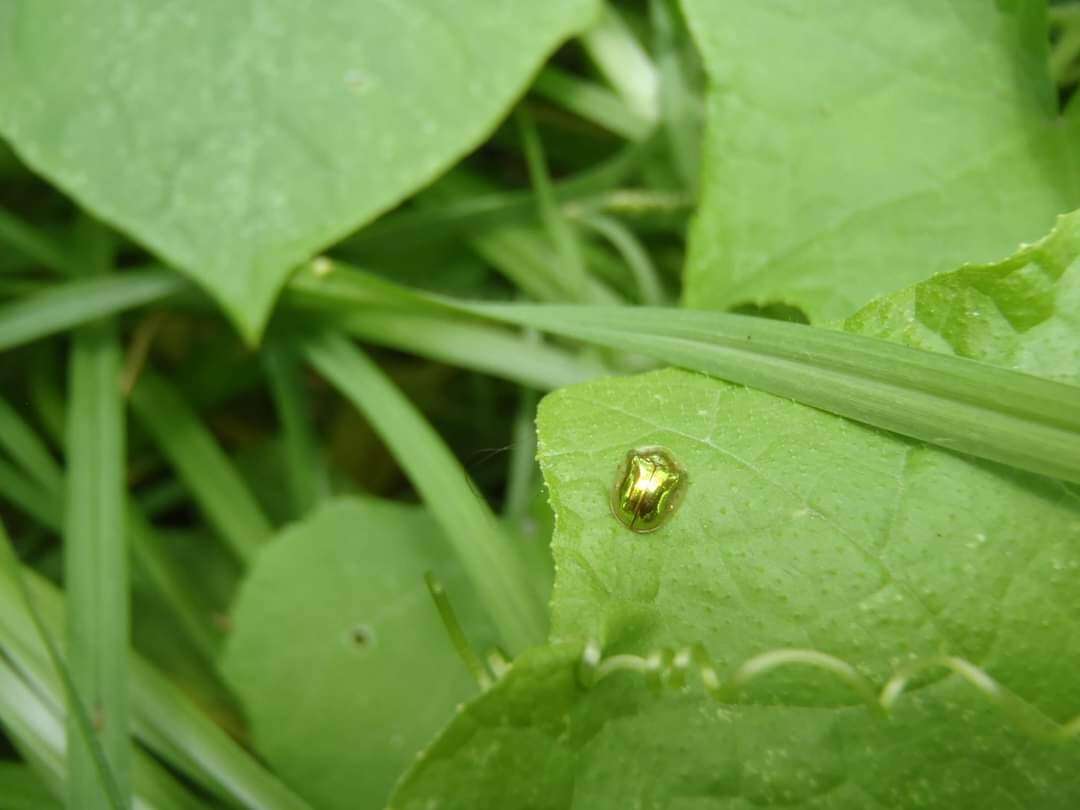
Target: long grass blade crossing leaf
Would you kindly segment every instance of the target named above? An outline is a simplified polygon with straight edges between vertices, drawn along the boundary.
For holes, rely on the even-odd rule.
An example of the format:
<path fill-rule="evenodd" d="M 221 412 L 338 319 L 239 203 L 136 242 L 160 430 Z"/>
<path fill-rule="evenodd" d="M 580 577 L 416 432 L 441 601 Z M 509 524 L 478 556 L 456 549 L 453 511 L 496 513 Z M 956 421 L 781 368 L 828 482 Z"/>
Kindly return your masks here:
<path fill-rule="evenodd" d="M 1080 482 L 1080 388 L 955 357 L 910 349 L 893 343 L 834 331 L 744 316 L 715 313 L 638 308 L 629 327 L 624 313 L 607 308 L 585 308 L 479 305 L 475 311 L 627 352 L 643 354 L 673 364 L 789 397 L 844 416 L 951 449 L 1061 479 Z"/>
<path fill-rule="evenodd" d="M 486 304 L 421 293 L 362 272 L 340 268 L 318 279 L 306 272 L 292 282 L 309 302 L 321 297 L 323 307 L 344 309 L 378 304 L 407 311 L 450 311 L 535 329 L 632 354 L 645 355 L 664 362 L 768 391 L 856 420 L 957 451 L 1069 481 L 1080 482 L 1080 388 L 954 356 L 910 348 L 895 343 L 837 331 L 727 313 L 648 307 Z"/>

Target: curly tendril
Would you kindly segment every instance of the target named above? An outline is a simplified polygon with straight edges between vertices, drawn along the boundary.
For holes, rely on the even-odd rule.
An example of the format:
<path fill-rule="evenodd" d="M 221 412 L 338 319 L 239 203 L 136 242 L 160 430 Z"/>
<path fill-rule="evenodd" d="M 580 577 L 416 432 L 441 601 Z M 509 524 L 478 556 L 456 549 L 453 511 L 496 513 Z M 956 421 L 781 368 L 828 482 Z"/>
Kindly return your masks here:
<path fill-rule="evenodd" d="M 998 683 L 984 670 L 967 660 L 951 656 L 935 656 L 916 660 L 896 670 L 879 690 L 850 664 L 836 657 L 815 650 L 793 649 L 776 649 L 755 656 L 742 663 L 727 680 L 721 678 L 703 645 L 697 644 L 675 650 L 659 649 L 645 656 L 618 654 L 604 658 L 599 643 L 591 640 L 585 647 L 578 665 L 578 681 L 587 690 L 616 672 L 631 672 L 643 675 L 650 686 L 678 689 L 685 686 L 688 675 L 696 673 L 706 693 L 720 703 L 734 703 L 741 690 L 758 678 L 776 669 L 791 666 L 807 666 L 830 673 L 850 688 L 870 708 L 886 717 L 891 712 L 917 676 L 929 671 L 944 669 L 961 678 L 1009 717 L 1019 729 L 1031 737 L 1057 742 L 1065 741 L 1080 735 L 1080 715 L 1065 723 L 1059 723 L 1046 716 Z"/>

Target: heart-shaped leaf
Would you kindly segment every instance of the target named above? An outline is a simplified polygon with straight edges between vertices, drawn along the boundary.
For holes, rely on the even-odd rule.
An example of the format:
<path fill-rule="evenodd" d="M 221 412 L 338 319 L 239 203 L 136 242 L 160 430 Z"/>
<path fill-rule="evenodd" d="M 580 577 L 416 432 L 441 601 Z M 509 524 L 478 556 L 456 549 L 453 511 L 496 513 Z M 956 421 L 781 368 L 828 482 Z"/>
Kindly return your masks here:
<path fill-rule="evenodd" d="M 588 23 L 598 7 L 595 0 L 547 0 L 541 3 L 492 3 L 481 0 L 324 0 L 316 4 L 265 0 L 237 4 L 198 0 L 177 4 L 146 0 L 18 0 L 0 6 L 0 132 L 27 163 L 88 208 L 195 278 L 217 298 L 248 338 L 258 336 L 277 292 L 294 265 L 368 221 L 432 179 L 485 137 L 555 45 Z"/>

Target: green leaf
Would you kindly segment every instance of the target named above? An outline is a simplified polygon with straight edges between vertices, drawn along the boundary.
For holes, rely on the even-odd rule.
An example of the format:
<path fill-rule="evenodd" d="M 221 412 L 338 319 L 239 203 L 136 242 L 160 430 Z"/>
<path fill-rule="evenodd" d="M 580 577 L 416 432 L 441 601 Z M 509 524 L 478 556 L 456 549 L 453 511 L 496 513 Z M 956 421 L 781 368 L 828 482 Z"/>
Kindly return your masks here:
<path fill-rule="evenodd" d="M 796 403 L 686 372 L 669 370 L 576 386 L 548 396 L 539 409 L 540 457 L 556 514 L 553 640 L 563 646 L 526 655 L 494 689 L 469 706 L 428 750 L 400 785 L 392 806 L 404 810 L 447 795 L 441 807 L 677 807 L 687 800 L 841 808 L 868 806 L 950 808 L 1003 806 L 1068 808 L 1079 800 L 1072 770 L 1079 728 L 1080 688 L 1072 674 L 1080 660 L 1070 639 L 1080 617 L 1080 497 L 1056 481 L 973 460 L 835 417 Z M 1078 276 L 1076 216 L 1070 216 L 1044 241 L 997 265 L 966 267 L 875 302 L 849 320 L 847 328 L 1070 381 L 1076 378 L 1077 324 L 1070 314 Z M 687 470 L 688 485 L 669 521 L 652 534 L 633 534 L 612 516 L 609 498 L 627 449 L 660 444 Z M 640 657 L 652 651 L 701 643 L 712 658 Z M 680 670 L 700 671 L 708 694 L 732 705 L 719 706 L 697 690 L 677 690 Z M 860 704 L 860 690 L 892 710 L 887 719 Z M 609 651 L 606 659 L 581 653 L 586 640 Z M 775 661 L 818 665 L 770 671 Z M 643 688 L 648 677 L 666 687 L 660 694 Z M 604 681 L 587 692 L 585 671 Z M 896 697 L 893 688 L 907 683 L 912 693 Z M 468 767 L 483 755 L 485 769 Z"/>
<path fill-rule="evenodd" d="M 1080 615 L 1080 595 L 1069 572 L 1080 570 L 1080 500 L 1055 481 L 960 456 L 847 421 L 786 400 L 686 372 L 672 370 L 575 386 L 543 400 L 539 414 L 540 457 L 558 524 L 553 546 L 558 574 L 554 591 L 552 635 L 557 639 L 596 639 L 606 648 L 625 644 L 636 650 L 703 642 L 724 670 L 765 649 L 808 646 L 852 662 L 876 678 L 884 678 L 900 661 L 941 652 L 970 659 L 1054 717 L 1080 708 L 1080 685 L 1065 675 L 1073 658 L 1059 641 Z M 612 516 L 608 500 L 622 459 L 630 448 L 664 445 L 685 470 L 690 482 L 672 518 L 652 535 L 633 535 Z"/>
<path fill-rule="evenodd" d="M 63 24 L 57 24 L 59 2 L 7 3 L 0 15 L 0 130 L 23 160 L 96 214 L 130 234 L 209 289 L 249 339 L 258 336 L 277 292 L 293 266 L 371 219 L 432 179 L 485 138 L 546 57 L 565 37 L 587 25 L 596 10 L 595 0 L 565 0 L 497 7 L 481 0 L 427 2 L 335 0 L 319 4 L 318 13 L 292 3 L 264 2 L 252 7 L 207 3 L 167 10 L 151 0 L 63 3 Z"/>
<path fill-rule="evenodd" d="M 841 319 L 872 298 L 969 261 L 991 261 L 1046 232 L 1055 215 L 1080 205 L 1080 104 L 1073 103 L 1065 119 L 1059 119 L 1048 64 L 1044 2 L 939 3 L 928 7 L 906 0 L 853 4 L 836 0 L 811 6 L 792 0 L 781 2 L 682 0 L 711 81 L 702 204 L 692 236 L 685 291 L 688 305 L 713 308 L 780 303 L 801 307 L 813 322 Z"/>
<path fill-rule="evenodd" d="M 129 585 L 125 531 L 125 462 L 126 432 L 120 388 L 120 348 L 111 324 L 101 323 L 81 328 L 74 337 L 70 362 L 70 380 L 66 454 L 68 463 L 67 498 L 64 513 L 64 575 L 68 598 L 68 653 L 73 686 L 94 717 L 94 727 L 117 785 L 102 784 L 101 770 L 74 714 L 69 714 L 68 737 L 70 741 L 68 794 L 69 807 L 114 809 L 131 803 L 131 745 L 129 734 L 128 666 L 127 656 L 130 628 Z"/>
<path fill-rule="evenodd" d="M 257 748 L 275 769 L 315 805 L 328 810 L 383 806 L 395 779 L 427 740 L 452 716 L 456 705 L 479 691 L 452 647 L 424 584 L 423 574 L 430 569 L 445 583 L 456 608 L 464 611 L 467 627 L 484 630 L 481 611 L 446 539 L 423 509 L 370 499 L 348 498 L 327 503 L 306 520 L 287 529 L 266 546 L 242 588 L 233 613 L 234 629 L 225 660 L 225 673 L 247 707 Z"/>
<path fill-rule="evenodd" d="M 1037 743 L 1019 733 L 999 713 L 985 711 L 985 697 L 965 683 L 944 681 L 903 697 L 888 719 L 863 705 L 822 709 L 776 705 L 719 705 L 696 689 L 649 689 L 642 674 L 618 672 L 587 690 L 576 676 L 580 647 L 560 646 L 527 652 L 495 687 L 468 705 L 397 786 L 390 810 L 495 810 L 511 806 L 517 810 L 621 810 L 628 807 L 685 809 L 698 808 L 792 807 L 819 810 L 863 810 L 868 807 L 949 810 L 1017 807 L 1065 810 L 1080 800 L 1080 789 L 1072 777 L 1079 745 Z"/>

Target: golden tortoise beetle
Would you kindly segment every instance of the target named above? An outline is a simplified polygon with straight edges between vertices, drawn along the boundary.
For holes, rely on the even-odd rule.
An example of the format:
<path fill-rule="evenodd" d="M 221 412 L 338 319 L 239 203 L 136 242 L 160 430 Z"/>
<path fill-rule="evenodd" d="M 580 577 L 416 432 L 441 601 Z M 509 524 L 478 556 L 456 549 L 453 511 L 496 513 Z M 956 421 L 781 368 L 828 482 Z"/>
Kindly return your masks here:
<path fill-rule="evenodd" d="M 648 533 L 660 528 L 670 517 L 677 508 L 687 481 L 687 475 L 665 447 L 651 446 L 630 450 L 622 464 L 611 495 L 611 508 L 614 515 L 624 526 L 637 533 Z"/>

